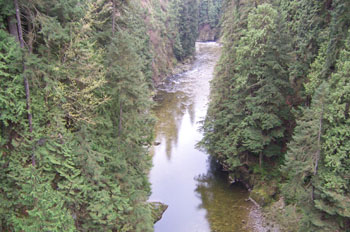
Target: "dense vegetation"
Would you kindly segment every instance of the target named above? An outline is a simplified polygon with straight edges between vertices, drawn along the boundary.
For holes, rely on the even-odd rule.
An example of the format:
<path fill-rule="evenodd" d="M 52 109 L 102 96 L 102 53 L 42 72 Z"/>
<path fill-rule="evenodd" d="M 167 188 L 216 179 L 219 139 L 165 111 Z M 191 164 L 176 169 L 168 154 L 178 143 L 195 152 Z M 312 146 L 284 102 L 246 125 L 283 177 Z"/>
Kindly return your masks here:
<path fill-rule="evenodd" d="M 199 33 L 198 40 L 203 41 L 217 40 L 219 38 L 220 32 L 220 22 L 221 14 L 222 0 L 201 0 L 199 4 L 199 19 L 198 25 Z"/>
<path fill-rule="evenodd" d="M 159 33 L 160 28 L 150 29 L 153 25 L 166 25 L 165 31 L 174 30 L 167 40 L 179 61 L 193 54 L 198 14 L 195 14 L 197 1 L 170 1 L 179 9 L 173 14 L 164 15 L 166 24 L 152 14 L 154 24 L 146 20 L 147 13 L 140 8 L 138 1 L 108 0 L 64 0 L 44 1 L 0 0 L 0 184 L 0 231 L 153 231 L 153 223 L 150 206 L 146 202 L 150 189 L 147 176 L 150 166 L 148 148 L 152 142 L 154 118 L 151 114 L 153 79 L 155 70 L 154 61 L 157 46 L 151 40 L 151 31 Z M 153 2 L 149 6 L 153 13 L 157 11 Z"/>
<path fill-rule="evenodd" d="M 203 127 L 205 134 L 201 144 L 229 170 L 233 173 L 234 178 L 246 181 L 256 189 L 276 188 L 273 192 L 265 191 L 267 196 L 277 197 L 282 196 L 286 204 L 286 210 L 282 212 L 282 217 L 287 218 L 287 231 L 350 231 L 350 178 L 349 111 L 350 97 L 349 93 L 350 57 L 350 2 L 338 0 L 262 0 L 228 0 L 224 2 L 222 28 L 223 53 L 216 70 L 216 76 L 212 83 L 211 101 L 206 119 Z"/>
<path fill-rule="evenodd" d="M 211 102 L 203 128 L 205 135 L 201 143 L 236 178 L 247 182 L 256 189 L 266 190 L 267 184 L 275 190 L 266 194 L 276 199 L 281 196 L 287 205 L 280 215 L 287 219 L 286 227 L 288 231 L 350 231 L 350 136 L 349 132 L 350 86 L 350 2 L 339 0 L 149 0 L 58 0 L 48 1 L 0 0 L 0 227 L 0 231 L 153 231 L 151 207 L 146 201 L 150 191 L 147 175 L 151 164 L 148 149 L 152 142 L 154 118 L 151 113 L 153 85 L 176 64 L 193 55 L 196 36 L 204 40 L 217 39 L 220 25 L 223 51 L 212 85 Z M 225 9 L 219 22 L 221 3 Z"/>
<path fill-rule="evenodd" d="M 182 62 L 193 55 L 194 51 L 195 43 L 197 37 L 198 17 L 198 0 L 173 0 L 169 1 L 165 0 L 142 0 L 141 4 L 143 8 L 143 16 L 146 28 L 150 38 L 150 44 L 153 56 L 152 65 L 154 83 L 157 84 L 172 71 L 179 61 Z"/>

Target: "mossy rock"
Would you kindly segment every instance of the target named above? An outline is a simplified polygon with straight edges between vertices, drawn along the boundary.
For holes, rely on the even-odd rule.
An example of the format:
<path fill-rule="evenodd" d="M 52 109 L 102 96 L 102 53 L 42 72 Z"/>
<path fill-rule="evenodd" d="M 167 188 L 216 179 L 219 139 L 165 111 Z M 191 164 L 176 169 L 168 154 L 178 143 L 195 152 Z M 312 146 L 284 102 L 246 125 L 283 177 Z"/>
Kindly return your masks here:
<path fill-rule="evenodd" d="M 269 204 L 273 201 L 273 197 L 276 193 L 276 186 L 272 184 L 273 185 L 258 186 L 254 187 L 254 188 L 250 193 L 250 197 L 255 201 L 261 206 L 263 207 Z"/>
<path fill-rule="evenodd" d="M 150 204 L 152 212 L 152 216 L 154 223 L 155 223 L 161 219 L 164 213 L 168 207 L 169 206 L 160 202 L 151 202 L 148 204 Z"/>

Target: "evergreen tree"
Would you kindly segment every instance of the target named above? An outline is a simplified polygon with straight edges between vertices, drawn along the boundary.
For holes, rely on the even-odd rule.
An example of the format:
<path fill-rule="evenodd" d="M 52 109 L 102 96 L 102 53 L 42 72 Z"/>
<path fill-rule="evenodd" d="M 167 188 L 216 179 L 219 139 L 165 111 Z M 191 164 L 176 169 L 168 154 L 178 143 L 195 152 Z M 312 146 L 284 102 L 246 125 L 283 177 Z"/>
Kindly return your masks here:
<path fill-rule="evenodd" d="M 241 177 L 256 184 L 256 175 L 251 178 L 247 177 L 255 174 L 259 170 L 271 176 L 280 169 L 286 178 L 281 190 L 288 206 L 296 207 L 297 218 L 302 218 L 294 230 L 307 231 L 347 231 L 349 227 L 348 153 L 347 149 L 348 133 L 347 125 L 349 106 L 347 98 L 349 46 L 348 40 L 349 14 L 349 3 L 345 1 L 242 1 L 225 1 L 222 25 L 223 52 L 216 70 L 215 77 L 211 85 L 212 89 L 209 109 L 203 126 L 204 136 L 201 144 L 223 164 L 225 168 L 233 171 Z M 261 169 L 256 168 L 255 164 L 265 162 Z M 200 12 L 200 18 L 206 17 L 206 13 Z M 294 130 L 294 134 L 290 144 L 288 142 Z M 292 113 L 297 117 L 296 124 Z M 281 169 L 278 164 L 282 164 L 284 160 L 284 164 Z M 283 153 L 288 150 L 285 159 Z"/>
<path fill-rule="evenodd" d="M 332 220 L 338 220 L 340 228 L 349 228 L 350 223 L 349 204 L 349 188 L 350 184 L 348 176 L 350 172 L 349 165 L 349 146 L 348 142 L 349 138 L 348 132 L 349 124 L 348 114 L 349 106 L 349 94 L 348 90 L 350 47 L 349 39 L 347 39 L 344 49 L 341 50 L 340 55 L 337 61 L 336 71 L 332 76 L 330 80 L 330 90 L 329 103 L 325 112 L 326 127 L 323 135 L 322 152 L 322 166 L 320 167 L 319 180 L 315 183 L 316 193 L 317 194 L 314 202 L 317 209 L 331 216 Z M 331 228 L 329 225 L 324 228 Z"/>
<path fill-rule="evenodd" d="M 148 41 L 140 14 L 136 9 L 133 2 L 111 1 L 98 2 L 57 0 L 49 2 L 42 1 L 18 2 L 22 17 L 23 39 L 26 46 L 22 51 L 15 40 L 19 35 L 13 34 L 14 39 L 6 32 L 13 24 L 6 19 L 14 14 L 16 8 L 1 8 L 1 20 L 7 24 L 0 28 L 1 43 L 0 66 L 1 83 L 0 98 L 0 130 L 1 167 L 0 176 L 1 184 L 0 193 L 1 231 L 152 231 L 152 222 L 150 209 L 146 202 L 150 190 L 147 175 L 150 165 L 150 159 L 146 149 L 152 139 L 153 119 L 150 114 L 151 103 L 150 90 L 152 73 L 151 66 L 151 58 Z M 31 94 L 31 110 L 27 111 L 25 90 L 22 75 L 28 78 Z M 32 131 L 28 129 L 27 112 L 33 114 Z M 25 53 L 24 73 L 22 57 Z M 0 1 L 1 6 L 8 2 Z"/>
<path fill-rule="evenodd" d="M 288 57 L 288 50 L 283 35 L 283 28 L 276 23 L 281 22 L 276 11 L 269 5 L 262 4 L 248 16 L 248 26 L 247 34 L 241 38 L 239 46 L 237 50 L 238 60 L 237 68 L 240 72 L 236 77 L 235 86 L 240 96 L 244 100 L 237 104 L 237 111 L 241 111 L 242 119 L 238 126 L 238 135 L 236 143 L 242 150 L 251 152 L 259 155 L 259 161 L 261 165 L 263 156 L 270 157 L 280 154 L 284 143 L 285 135 L 285 126 L 290 116 L 288 105 L 286 103 L 286 97 L 292 94 L 288 79 L 287 67 Z M 259 47 L 255 46 L 259 43 Z"/>
<path fill-rule="evenodd" d="M 289 70 L 289 77 L 294 89 L 296 90 L 296 97 L 292 100 L 293 105 L 297 106 L 305 101 L 305 96 L 313 96 L 314 92 L 305 94 L 304 89 L 304 84 L 307 80 L 310 70 L 310 66 L 315 60 L 318 55 L 320 47 L 327 41 L 329 26 L 329 21 L 331 7 L 328 0 L 320 1 L 310 1 L 306 0 L 298 1 L 287 1 L 281 0 L 281 10 L 284 14 L 286 19 L 293 49 L 293 59 L 291 62 Z M 322 74 L 325 70 L 321 70 Z"/>
<path fill-rule="evenodd" d="M 174 53 L 180 61 L 187 57 L 194 54 L 195 50 L 195 43 L 197 38 L 198 28 L 198 0 L 182 0 L 179 4 L 179 35 L 182 51 L 182 55 L 178 54 Z"/>
<path fill-rule="evenodd" d="M 323 133 L 323 127 L 324 121 L 323 119 L 327 102 L 326 103 L 328 92 L 328 84 L 324 82 L 317 90 L 312 101 L 311 107 L 306 107 L 302 109 L 302 116 L 297 120 L 292 141 L 288 145 L 288 151 L 286 155 L 284 166 L 282 168 L 285 173 L 288 177 L 288 181 L 283 188 L 283 192 L 288 202 L 296 202 L 301 205 L 310 204 L 312 201 L 313 195 L 312 180 L 316 177 L 321 154 L 321 137 Z"/>
<path fill-rule="evenodd" d="M 228 59 L 233 60 L 228 67 L 220 69 L 217 74 L 223 78 L 213 82 L 215 88 L 221 87 L 218 100 L 215 104 L 218 108 L 214 116 L 209 108 L 208 117 L 204 126 L 205 133 L 204 142 L 214 154 L 231 169 L 241 166 L 255 160 L 261 164 L 264 158 L 277 157 L 281 154 L 286 141 L 286 129 L 290 115 L 286 97 L 292 93 L 288 80 L 287 66 L 289 49 L 287 45 L 282 22 L 276 10 L 270 4 L 263 4 L 252 10 L 247 19 L 247 29 L 238 42 L 233 42 L 235 55 L 228 55 Z M 220 81 L 220 86 L 216 85 Z"/>
<path fill-rule="evenodd" d="M 235 38 L 240 38 L 245 31 L 247 24 L 248 13 L 252 8 L 252 2 L 246 2 L 242 4 L 228 1 L 224 4 L 224 8 L 228 9 L 223 16 L 223 33 L 222 37 L 223 45 L 223 51 L 215 71 L 215 76 L 211 84 L 210 104 L 203 127 L 204 133 L 204 137 L 200 143 L 203 146 L 207 149 L 209 153 L 213 155 L 223 163 L 229 156 L 234 154 L 232 150 L 232 144 L 224 141 L 233 129 L 228 127 L 228 123 L 236 121 L 234 119 L 239 120 L 239 116 L 236 118 L 232 118 L 236 116 L 230 112 L 230 105 L 232 105 L 234 94 L 232 94 L 232 83 L 235 81 L 234 76 L 237 71 L 235 67 L 235 62 L 237 62 L 237 48 L 238 40 Z M 238 166 L 241 164 L 236 160 L 236 164 L 231 166 Z"/>
<path fill-rule="evenodd" d="M 219 23 L 221 16 L 221 14 L 222 0 L 200 0 L 199 7 L 199 26 L 202 26 L 206 24 L 209 24 L 211 28 L 214 28 L 219 27 Z"/>

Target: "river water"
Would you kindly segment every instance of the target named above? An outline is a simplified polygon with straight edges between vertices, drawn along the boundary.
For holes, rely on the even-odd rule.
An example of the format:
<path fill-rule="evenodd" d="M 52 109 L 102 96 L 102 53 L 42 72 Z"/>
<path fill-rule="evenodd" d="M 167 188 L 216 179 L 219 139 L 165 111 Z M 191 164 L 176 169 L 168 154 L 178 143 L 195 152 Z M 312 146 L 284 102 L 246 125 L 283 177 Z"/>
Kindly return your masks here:
<path fill-rule="evenodd" d="M 163 215 L 162 219 L 155 224 L 155 232 L 238 232 L 255 231 L 252 221 L 251 213 L 254 209 L 254 205 L 247 200 L 249 194 L 241 185 L 229 185 L 226 173 L 222 172 L 219 166 L 206 152 L 196 149 L 196 143 L 202 138 L 202 134 L 199 130 L 201 121 L 205 118 L 210 90 L 209 83 L 213 76 L 214 67 L 220 55 L 220 46 L 215 42 L 196 43 L 196 58 L 191 69 L 183 74 L 169 78 L 159 89 L 157 96 L 158 105 L 155 110 L 158 120 L 156 127 L 156 140 L 161 145 L 153 147 L 153 167 L 150 173 L 150 179 L 152 186 L 152 194 L 149 201 L 158 201 L 170 205 Z"/>

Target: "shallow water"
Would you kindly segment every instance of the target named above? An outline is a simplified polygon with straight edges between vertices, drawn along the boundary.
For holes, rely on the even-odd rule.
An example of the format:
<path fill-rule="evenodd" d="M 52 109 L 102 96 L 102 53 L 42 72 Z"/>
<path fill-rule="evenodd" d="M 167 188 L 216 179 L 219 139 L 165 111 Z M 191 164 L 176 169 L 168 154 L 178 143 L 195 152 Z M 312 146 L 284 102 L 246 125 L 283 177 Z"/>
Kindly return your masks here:
<path fill-rule="evenodd" d="M 149 201 L 159 201 L 169 205 L 161 220 L 155 224 L 155 232 L 239 232 L 254 231 L 249 224 L 249 215 L 254 207 L 252 203 L 247 201 L 248 193 L 241 185 L 229 185 L 226 173 L 222 172 L 218 164 L 210 158 L 208 154 L 195 148 L 196 143 L 203 137 L 199 130 L 200 122 L 204 119 L 207 108 L 209 92 L 209 83 L 213 76 L 214 67 L 220 54 L 220 47 L 216 42 L 196 43 L 196 59 L 191 70 L 168 79 L 160 88 L 157 98 L 158 105 L 155 110 L 158 120 L 156 127 L 156 140 L 161 145 L 153 147 L 153 167 L 150 174 L 150 179 L 152 186 L 152 194 Z"/>

